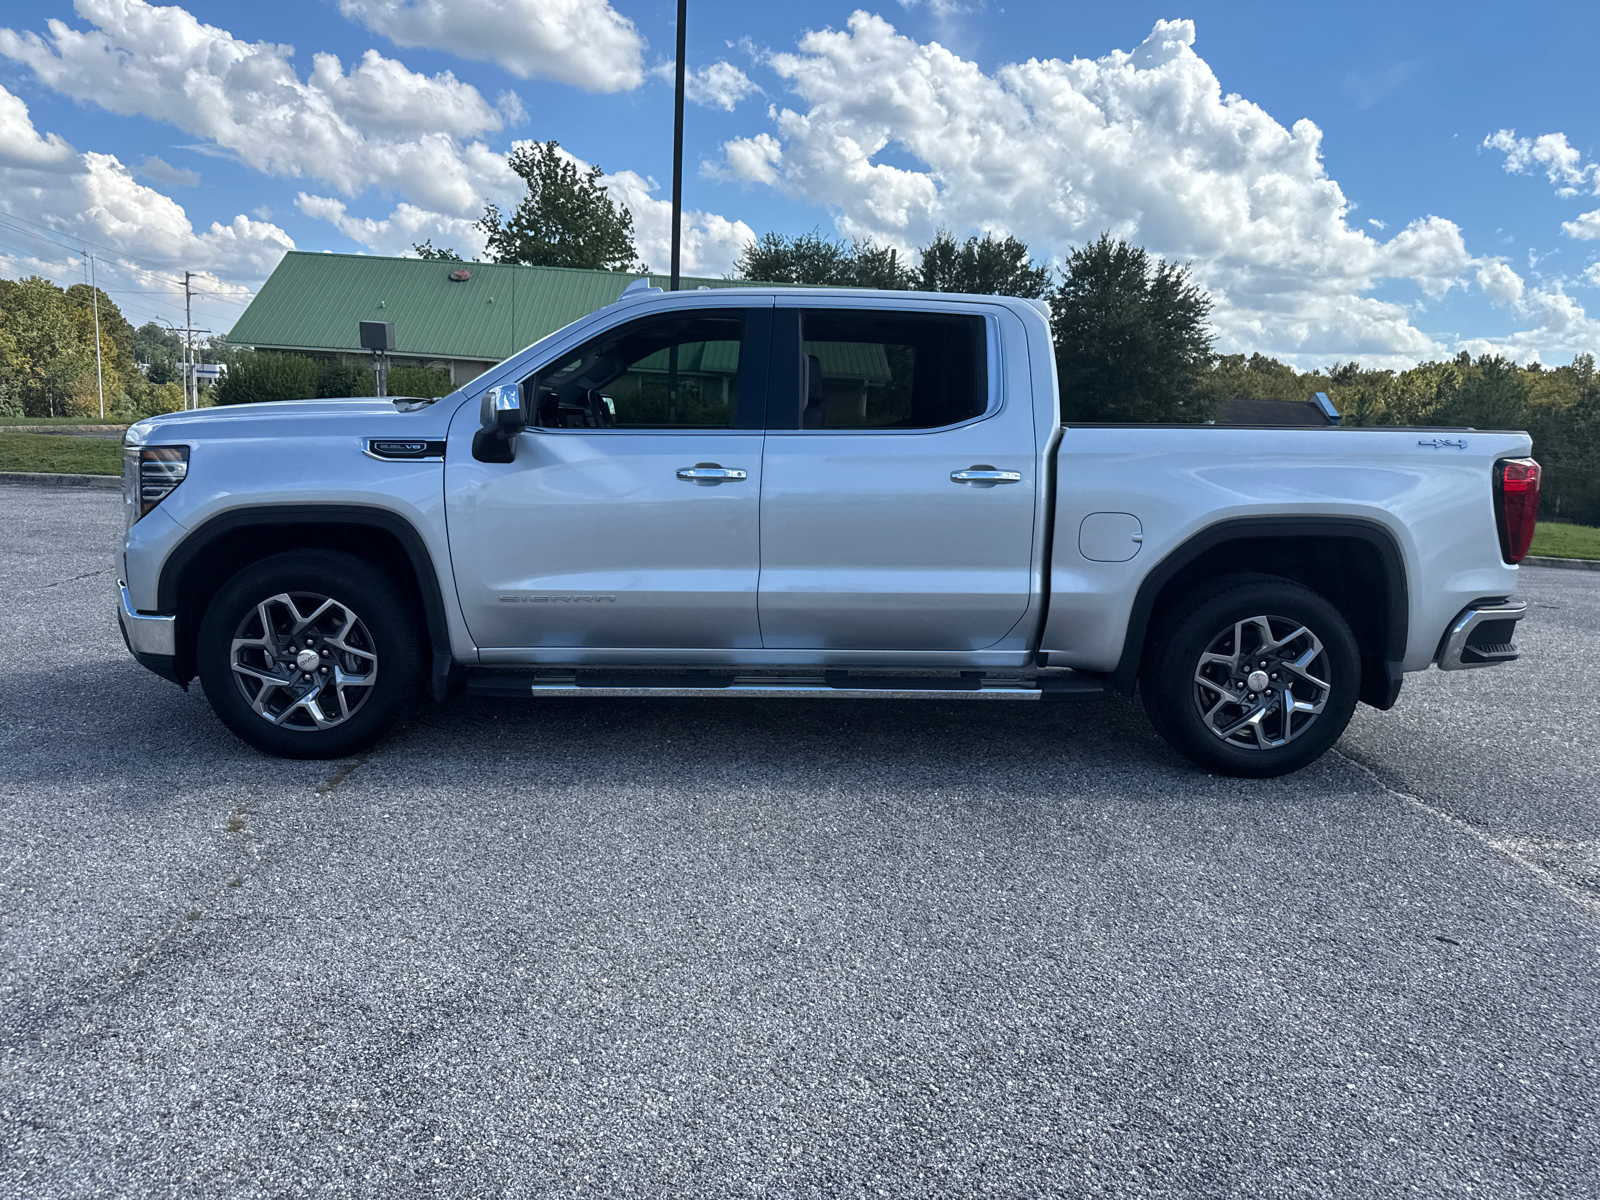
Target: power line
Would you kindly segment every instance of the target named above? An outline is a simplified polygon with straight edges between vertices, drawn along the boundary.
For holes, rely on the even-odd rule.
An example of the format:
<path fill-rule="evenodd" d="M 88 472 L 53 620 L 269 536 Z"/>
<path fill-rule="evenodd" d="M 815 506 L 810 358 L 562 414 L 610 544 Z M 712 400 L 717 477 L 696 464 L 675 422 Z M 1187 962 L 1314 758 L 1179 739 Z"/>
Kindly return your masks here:
<path fill-rule="evenodd" d="M 78 245 L 89 246 L 128 258 L 135 262 L 141 262 L 157 270 L 175 270 L 163 266 L 152 261 L 143 259 L 124 250 L 102 244 L 80 237 L 74 237 L 73 241 Z M 13 213 L 0 213 L 0 220 L 16 221 L 43 230 L 58 237 L 72 237 L 50 226 L 20 217 Z"/>
<path fill-rule="evenodd" d="M 91 246 L 105 250 L 119 259 L 126 258 L 138 262 L 150 262 L 120 250 L 81 238 L 70 241 L 60 240 L 71 236 L 10 214 L 0 214 L 0 224 L 18 221 L 58 235 L 53 237 L 12 226 L 14 232 L 88 257 L 86 248 Z M 119 269 L 148 276 L 162 282 L 170 282 L 175 290 L 182 286 L 175 279 L 160 271 L 146 270 L 118 260 L 117 265 Z M 224 302 L 246 305 L 250 302 L 221 292 L 208 291 L 195 293 L 209 296 Z M 252 299 L 256 293 L 253 289 L 243 289 Z M 12 248 L 37 258 L 31 251 L 25 251 L 13 246 Z"/>

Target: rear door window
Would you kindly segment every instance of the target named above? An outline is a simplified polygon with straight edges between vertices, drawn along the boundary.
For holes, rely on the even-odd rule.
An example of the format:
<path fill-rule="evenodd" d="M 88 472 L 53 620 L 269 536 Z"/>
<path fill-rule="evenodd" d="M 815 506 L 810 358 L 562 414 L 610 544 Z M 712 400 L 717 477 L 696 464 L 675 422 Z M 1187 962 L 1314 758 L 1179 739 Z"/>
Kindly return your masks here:
<path fill-rule="evenodd" d="M 793 410 L 772 412 L 772 427 L 820 430 L 909 430 L 938 428 L 967 421 L 985 413 L 988 400 L 984 319 L 980 316 L 807 309 L 800 311 L 799 384 Z M 783 391 L 774 387 L 775 401 Z"/>

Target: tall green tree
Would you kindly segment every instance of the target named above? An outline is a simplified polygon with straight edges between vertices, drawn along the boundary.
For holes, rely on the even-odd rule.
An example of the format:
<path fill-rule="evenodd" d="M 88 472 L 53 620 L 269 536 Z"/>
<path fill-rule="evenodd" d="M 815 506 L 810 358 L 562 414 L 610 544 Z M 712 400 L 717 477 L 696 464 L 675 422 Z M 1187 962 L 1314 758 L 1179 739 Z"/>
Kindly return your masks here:
<path fill-rule="evenodd" d="M 151 320 L 135 330 L 133 336 L 133 352 L 140 370 L 152 384 L 161 384 L 179 381 L 181 376 L 182 342 L 179 334 Z"/>
<path fill-rule="evenodd" d="M 1143 422 L 1198 422 L 1208 417 L 1214 399 L 1203 386 L 1203 374 L 1213 361 L 1212 338 L 1207 326 L 1211 300 L 1191 279 L 1186 267 L 1152 258 L 1141 248 L 1105 235 L 1070 255 L 1063 280 L 1050 298 L 1063 412 L 1068 420 Z"/>
<path fill-rule="evenodd" d="M 1473 369 L 1463 372 L 1460 384 L 1438 409 L 1435 420 L 1430 423 L 1492 429 L 1522 429 L 1525 423 L 1525 412 L 1530 390 L 1527 373 L 1515 363 L 1500 356 L 1483 355 L 1473 365 Z"/>
<path fill-rule="evenodd" d="M 851 243 L 824 238 L 816 229 L 790 238 L 772 231 L 746 246 L 734 266 L 734 277 L 755 282 L 876 288 L 890 290 L 906 290 L 916 285 L 914 277 L 893 247 L 881 247 L 868 240 Z"/>
<path fill-rule="evenodd" d="M 97 300 L 99 329 L 102 339 L 109 339 L 113 348 L 110 364 L 124 379 L 137 370 L 133 341 L 134 329 L 118 307 L 104 291 L 79 282 L 67 288 L 64 294 L 67 300 L 77 306 L 80 320 L 89 332 L 91 350 Z"/>
<path fill-rule="evenodd" d="M 453 248 L 441 247 L 436 248 L 432 245 L 431 238 L 419 244 L 413 243 L 413 250 L 419 258 L 427 260 L 450 261 L 458 262 L 463 261 L 460 255 Z"/>
<path fill-rule="evenodd" d="M 571 158 L 561 154 L 556 141 L 518 145 L 508 163 L 528 187 L 525 197 L 508 217 L 491 202 L 476 227 L 487 237 L 489 256 L 493 262 L 624 271 L 644 270 L 635 250 L 632 217 L 627 208 L 613 201 L 600 181 L 603 172 L 597 165 L 582 171 Z"/>
<path fill-rule="evenodd" d="M 63 416 L 76 379 L 94 366 L 93 346 L 76 318 L 76 306 L 68 301 L 61 288 L 41 277 L 31 276 L 4 290 L 0 320 L 16 347 L 13 353 L 14 387 L 25 413 L 30 416 Z"/>
<path fill-rule="evenodd" d="M 946 230 L 940 229 L 931 244 L 921 250 L 921 263 L 916 286 L 925 291 L 1014 296 L 1025 298 L 1044 298 L 1050 287 L 1050 271 L 1047 266 L 1033 264 L 1027 245 L 1009 235 L 1000 241 L 987 233 L 981 240 L 974 235 L 961 244 Z"/>

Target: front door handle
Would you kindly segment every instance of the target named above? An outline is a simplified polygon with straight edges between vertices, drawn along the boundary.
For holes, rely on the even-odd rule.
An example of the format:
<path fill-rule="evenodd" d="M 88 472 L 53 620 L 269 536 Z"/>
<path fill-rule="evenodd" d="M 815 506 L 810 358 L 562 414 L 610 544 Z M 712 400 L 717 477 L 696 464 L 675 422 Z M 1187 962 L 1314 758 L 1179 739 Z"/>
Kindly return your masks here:
<path fill-rule="evenodd" d="M 703 486 L 712 486 L 727 482 L 742 481 L 748 479 L 748 474 L 744 469 L 724 468 L 715 463 L 697 463 L 694 467 L 679 468 L 676 473 L 677 479 Z"/>
<path fill-rule="evenodd" d="M 1019 471 L 999 470 L 988 464 L 976 464 L 968 469 L 953 471 L 950 476 L 953 482 L 981 487 L 991 487 L 999 484 L 1020 482 L 1023 476 Z"/>

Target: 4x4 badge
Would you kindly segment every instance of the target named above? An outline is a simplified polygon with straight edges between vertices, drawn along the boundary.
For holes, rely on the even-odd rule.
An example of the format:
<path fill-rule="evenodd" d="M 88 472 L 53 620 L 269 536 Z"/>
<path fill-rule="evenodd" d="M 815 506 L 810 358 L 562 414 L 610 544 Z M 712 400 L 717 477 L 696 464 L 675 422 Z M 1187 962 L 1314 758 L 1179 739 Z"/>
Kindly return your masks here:
<path fill-rule="evenodd" d="M 1439 449 L 1447 448 L 1466 449 L 1467 443 L 1465 439 L 1431 438 L 1433 439 L 1419 439 L 1418 445 Z"/>

